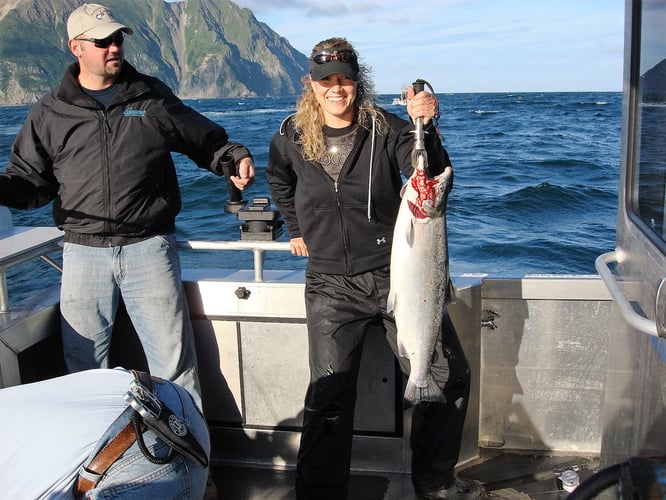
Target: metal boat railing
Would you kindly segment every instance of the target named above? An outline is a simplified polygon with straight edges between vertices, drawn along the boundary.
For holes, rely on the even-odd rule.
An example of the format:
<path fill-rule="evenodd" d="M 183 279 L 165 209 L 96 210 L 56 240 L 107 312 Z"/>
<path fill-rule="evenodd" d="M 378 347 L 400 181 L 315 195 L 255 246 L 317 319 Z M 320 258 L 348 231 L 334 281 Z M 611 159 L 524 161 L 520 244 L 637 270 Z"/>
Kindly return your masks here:
<path fill-rule="evenodd" d="M 235 241 L 177 241 L 178 248 L 192 250 L 243 250 L 252 251 L 254 258 L 254 279 L 257 283 L 263 281 L 265 251 L 290 251 L 290 245 L 288 242 L 243 240 Z"/>
<path fill-rule="evenodd" d="M 9 312 L 9 297 L 6 276 L 6 271 L 13 267 L 36 258 L 40 258 L 59 271 L 61 271 L 60 265 L 45 254 L 61 250 L 60 244 L 55 243 L 19 256 L 21 258 L 5 260 L 0 266 L 0 313 L 4 313 Z"/>
<path fill-rule="evenodd" d="M 620 262 L 623 254 L 618 250 L 617 250 L 600 255 L 595 262 L 595 266 L 611 296 L 617 305 L 625 321 L 631 326 L 637 330 L 652 336 L 658 336 L 656 322 L 645 317 L 636 312 L 623 293 L 608 265 Z"/>
<path fill-rule="evenodd" d="M 59 265 L 47 256 L 51 253 L 61 251 L 62 233 L 55 228 L 26 228 L 10 226 L 5 226 L 0 246 L 0 313 L 9 312 L 9 305 L 6 272 L 10 268 L 35 259 L 40 258 L 59 270 Z"/>
<path fill-rule="evenodd" d="M 252 251 L 254 258 L 253 265 L 254 281 L 259 282 L 264 281 L 264 267 L 265 253 L 269 251 L 290 251 L 289 242 L 240 240 L 238 241 L 195 241 L 179 240 L 177 244 L 179 249 L 199 251 L 203 250 L 228 251 Z M 62 249 L 62 241 L 57 241 L 50 241 L 23 248 L 9 255 L 0 258 L 0 313 L 9 312 L 8 291 L 6 277 L 6 270 L 31 260 L 40 258 L 59 271 L 61 271 L 60 265 L 47 255 Z"/>

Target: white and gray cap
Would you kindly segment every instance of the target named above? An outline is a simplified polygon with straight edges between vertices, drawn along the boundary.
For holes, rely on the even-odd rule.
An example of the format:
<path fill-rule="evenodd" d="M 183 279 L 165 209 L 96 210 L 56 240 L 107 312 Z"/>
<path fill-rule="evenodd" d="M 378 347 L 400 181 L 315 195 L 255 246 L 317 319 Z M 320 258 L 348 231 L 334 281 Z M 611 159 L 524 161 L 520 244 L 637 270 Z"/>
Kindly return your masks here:
<path fill-rule="evenodd" d="M 67 23 L 68 39 L 74 39 L 83 35 L 87 38 L 96 39 L 100 40 L 108 37 L 115 32 L 120 30 L 131 35 L 133 30 L 115 19 L 108 8 L 102 5 L 84 3 L 70 14 Z"/>

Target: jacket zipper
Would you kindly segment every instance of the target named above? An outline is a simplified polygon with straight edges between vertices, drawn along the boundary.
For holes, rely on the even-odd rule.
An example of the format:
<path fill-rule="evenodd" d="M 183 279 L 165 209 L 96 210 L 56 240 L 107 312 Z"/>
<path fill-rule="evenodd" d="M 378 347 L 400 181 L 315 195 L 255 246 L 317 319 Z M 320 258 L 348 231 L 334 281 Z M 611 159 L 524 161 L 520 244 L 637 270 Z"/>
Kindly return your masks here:
<path fill-rule="evenodd" d="M 104 191 L 103 196 L 105 219 L 105 232 L 108 234 L 113 234 L 113 230 L 111 220 L 111 192 L 110 181 L 111 183 L 110 168 L 109 141 L 111 133 L 111 128 L 108 120 L 108 116 L 106 110 L 100 110 L 101 117 L 100 124 L 102 166 L 103 186 Z"/>
<path fill-rule="evenodd" d="M 336 202 L 337 209 L 341 230 L 341 234 L 344 252 L 345 254 L 345 266 L 347 274 L 351 274 L 351 258 L 350 253 L 348 231 L 347 232 L 345 221 L 342 212 L 342 206 L 340 198 L 339 184 L 337 180 L 334 183 L 334 187 Z M 342 170 L 339 174 L 342 175 Z"/>
<path fill-rule="evenodd" d="M 357 150 L 362 147 L 362 140 L 357 140 L 349 154 L 338 176 L 338 179 L 333 181 L 334 183 L 334 189 L 337 211 L 341 229 L 341 233 L 345 258 L 345 267 L 347 275 L 351 275 L 352 271 L 351 259 L 349 241 L 349 237 L 342 211 L 342 206 L 340 198 L 339 180 L 342 179 L 346 169 L 348 168 L 349 158 L 354 156 Z M 322 166 L 318 164 L 319 167 L 326 177 L 331 178 L 324 170 Z"/>

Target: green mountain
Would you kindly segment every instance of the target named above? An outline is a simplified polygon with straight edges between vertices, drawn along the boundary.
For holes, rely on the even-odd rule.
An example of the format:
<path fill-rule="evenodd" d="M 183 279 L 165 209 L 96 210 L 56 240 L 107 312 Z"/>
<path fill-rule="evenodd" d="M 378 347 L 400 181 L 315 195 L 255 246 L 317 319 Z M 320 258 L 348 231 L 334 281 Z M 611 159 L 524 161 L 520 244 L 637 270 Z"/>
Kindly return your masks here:
<path fill-rule="evenodd" d="M 228 0 L 187 0 L 180 2 L 167 2 L 163 0 L 106 0 L 103 4 L 110 8 L 115 18 L 132 28 L 135 33 L 125 39 L 125 58 L 140 71 L 161 78 L 180 98 L 206 98 L 252 96 L 282 96 L 299 94 L 302 87 L 300 79 L 307 71 L 307 57 L 293 48 L 288 41 L 255 18 L 251 10 L 240 7 Z M 69 13 L 81 4 L 81 0 L 0 0 L 0 105 L 32 103 L 59 83 L 65 68 L 74 60 L 67 45 L 66 21 Z"/>

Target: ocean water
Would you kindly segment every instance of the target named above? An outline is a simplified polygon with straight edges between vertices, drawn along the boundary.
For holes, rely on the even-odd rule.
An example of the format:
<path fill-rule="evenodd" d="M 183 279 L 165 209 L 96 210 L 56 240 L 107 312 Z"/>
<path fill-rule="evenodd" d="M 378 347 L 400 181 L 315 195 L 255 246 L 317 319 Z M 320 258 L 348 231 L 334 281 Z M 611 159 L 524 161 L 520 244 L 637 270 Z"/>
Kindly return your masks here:
<path fill-rule="evenodd" d="M 522 276 L 528 274 L 595 274 L 594 261 L 597 256 L 614 248 L 620 158 L 621 92 L 585 92 L 581 93 L 479 93 L 439 95 L 441 113 L 440 128 L 455 171 L 454 187 L 449 198 L 448 212 L 450 263 L 452 274 L 483 273 L 502 276 Z M 194 100 L 186 102 L 225 127 L 231 139 L 250 147 L 257 167 L 257 182 L 242 194 L 246 200 L 269 195 L 265 174 L 270 139 L 286 116 L 294 111 L 294 97 Z M 228 197 L 224 180 L 198 168 L 186 157 L 175 155 L 183 197 L 183 209 L 177 220 L 177 236 L 187 240 L 237 240 L 241 237 L 236 215 L 223 212 Z M 251 252 L 187 252 L 183 253 L 183 267 L 213 267 L 251 269 L 254 261 Z M 20 265 L 7 273 L 11 304 L 56 271 L 44 262 Z M 0 170 L 5 168 L 13 140 L 27 113 L 27 106 L 0 107 Z M 14 224 L 24 226 L 52 225 L 50 205 L 41 209 L 25 211 L 12 210 Z M 265 262 L 266 269 L 304 269 L 305 261 L 286 252 L 268 252 Z M 405 107 L 391 104 L 393 95 L 381 95 L 377 102 L 390 111 L 406 117 Z M 279 240 L 288 241 L 287 231 Z"/>

